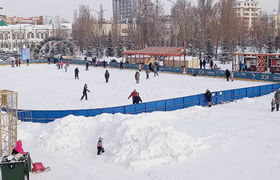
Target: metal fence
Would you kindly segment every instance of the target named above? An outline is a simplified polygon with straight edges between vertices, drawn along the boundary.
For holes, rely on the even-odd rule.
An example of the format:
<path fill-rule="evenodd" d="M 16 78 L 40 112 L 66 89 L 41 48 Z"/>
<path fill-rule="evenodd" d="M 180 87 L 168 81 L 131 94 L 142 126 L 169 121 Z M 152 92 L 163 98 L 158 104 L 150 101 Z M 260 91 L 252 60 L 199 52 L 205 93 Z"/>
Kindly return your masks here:
<path fill-rule="evenodd" d="M 88 117 L 93 116 L 99 115 L 105 113 L 109 113 L 113 114 L 117 113 L 128 114 L 137 114 L 145 112 L 162 111 L 171 111 L 179 109 L 187 108 L 193 106 L 203 106 L 207 105 L 207 101 L 205 98 L 205 94 L 199 94 L 197 95 L 189 96 L 171 99 L 162 100 L 124 106 L 113 107 L 93 109 L 73 110 L 29 110 L 32 117 L 32 122 L 46 123 L 50 122 L 56 119 L 64 117 L 69 115 L 82 116 Z M 280 88 L 280 84 L 271 84 L 267 85 L 259 86 L 244 88 L 212 92 L 212 101 L 215 105 L 230 102 L 247 97 L 250 98 L 266 95 Z M 27 110 L 19 110 L 18 117 L 21 121 L 26 121 L 25 115 L 21 113 Z"/>

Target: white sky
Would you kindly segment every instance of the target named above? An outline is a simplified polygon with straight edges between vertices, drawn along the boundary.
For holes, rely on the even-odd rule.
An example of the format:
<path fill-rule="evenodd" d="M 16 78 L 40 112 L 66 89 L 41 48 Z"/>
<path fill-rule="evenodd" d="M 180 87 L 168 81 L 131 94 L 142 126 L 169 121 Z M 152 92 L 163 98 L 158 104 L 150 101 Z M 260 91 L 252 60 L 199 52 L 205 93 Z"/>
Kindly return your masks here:
<path fill-rule="evenodd" d="M 1 0 L 3 5 L 3 14 L 9 16 L 19 16 L 24 17 L 39 16 L 43 16 L 47 15 L 53 17 L 59 15 L 63 18 L 69 21 L 73 22 L 73 14 L 75 9 L 78 9 L 79 5 L 83 4 L 84 5 L 89 5 L 91 9 L 99 11 L 101 3 L 103 5 L 103 9 L 107 9 L 104 14 L 104 18 L 108 19 L 112 17 L 112 0 L 78 0 L 80 1 L 74 0 L 71 1 L 67 0 L 43 0 L 39 1 L 33 0 Z M 278 9 L 278 0 L 258 0 L 261 4 L 262 10 L 266 10 L 268 13 L 273 11 L 273 9 Z M 169 15 L 172 3 L 166 0 L 161 0 L 162 4 L 164 4 L 165 12 Z M 198 0 L 190 0 L 194 3 Z M 177 0 L 172 0 L 175 1 Z"/>

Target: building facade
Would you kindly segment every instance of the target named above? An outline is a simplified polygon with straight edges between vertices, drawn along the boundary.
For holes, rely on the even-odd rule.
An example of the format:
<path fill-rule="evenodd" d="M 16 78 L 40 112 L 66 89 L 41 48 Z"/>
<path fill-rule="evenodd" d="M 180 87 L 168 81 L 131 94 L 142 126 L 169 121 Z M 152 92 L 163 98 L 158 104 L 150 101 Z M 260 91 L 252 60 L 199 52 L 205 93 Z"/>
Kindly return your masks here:
<path fill-rule="evenodd" d="M 137 13 L 138 5 L 137 0 L 113 0 L 112 4 L 113 6 L 113 18 L 116 19 L 136 18 L 137 17 Z"/>
<path fill-rule="evenodd" d="M 251 0 L 247 0 L 245 1 L 236 1 L 234 5 L 235 12 L 240 24 L 249 29 L 252 29 L 257 22 L 258 22 L 261 11 L 260 3 L 257 1 Z"/>
<path fill-rule="evenodd" d="M 21 24 L 28 24 L 39 25 L 43 25 L 44 23 L 44 21 L 43 16 L 35 17 L 31 17 L 27 18 L 19 17 L 13 16 L 15 17 L 8 17 L 4 15 L 3 18 L 3 19 L 6 23 L 6 24 L 10 25 Z"/>

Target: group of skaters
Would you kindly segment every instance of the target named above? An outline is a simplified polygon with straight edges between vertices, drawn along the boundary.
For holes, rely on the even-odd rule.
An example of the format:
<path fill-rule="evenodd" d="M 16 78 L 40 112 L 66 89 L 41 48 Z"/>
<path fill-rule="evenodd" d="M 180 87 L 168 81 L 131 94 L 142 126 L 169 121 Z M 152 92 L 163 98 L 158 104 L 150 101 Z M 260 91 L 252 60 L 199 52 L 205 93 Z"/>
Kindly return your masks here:
<path fill-rule="evenodd" d="M 159 76 L 158 71 L 158 63 L 156 62 L 152 63 L 149 63 L 149 69 L 146 69 L 146 79 L 149 79 L 149 74 L 150 72 L 154 72 L 154 77 L 157 76 Z M 140 79 L 140 73 L 142 70 L 144 66 L 142 62 L 141 64 L 140 62 L 138 70 L 136 71 L 135 76 L 136 84 L 138 84 Z M 120 64 L 120 69 L 123 69 L 123 65 Z"/>
<path fill-rule="evenodd" d="M 68 61 L 64 62 L 63 61 L 62 59 L 59 63 L 58 61 L 56 65 L 57 67 L 57 69 L 63 69 L 64 67 L 65 71 L 66 73 L 69 66 L 69 62 Z"/>
<path fill-rule="evenodd" d="M 20 67 L 21 63 L 22 62 L 18 59 L 13 60 L 11 62 L 11 66 L 14 67 Z M 29 64 L 28 63 L 28 65 L 29 65 Z"/>

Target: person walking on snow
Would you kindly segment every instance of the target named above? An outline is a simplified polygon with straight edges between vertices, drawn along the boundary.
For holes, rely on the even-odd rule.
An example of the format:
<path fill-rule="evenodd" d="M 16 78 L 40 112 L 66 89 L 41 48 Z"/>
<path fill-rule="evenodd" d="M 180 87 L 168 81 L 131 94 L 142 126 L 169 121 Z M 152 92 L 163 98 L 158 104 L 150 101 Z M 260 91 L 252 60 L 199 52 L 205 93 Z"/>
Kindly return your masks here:
<path fill-rule="evenodd" d="M 86 67 L 85 71 L 89 71 L 88 66 L 89 68 L 89 61 L 87 59 L 86 63 Z"/>
<path fill-rule="evenodd" d="M 276 111 L 279 111 L 280 97 L 280 89 L 278 89 L 275 94 L 274 96 L 276 104 Z"/>
<path fill-rule="evenodd" d="M 135 78 L 137 85 L 139 83 L 140 75 L 140 74 L 137 70 L 135 74 Z"/>
<path fill-rule="evenodd" d="M 103 142 L 102 144 L 103 138 L 101 137 L 100 136 L 97 144 L 97 151 L 98 149 L 97 155 L 101 155 L 101 151 L 103 154 L 105 151 L 104 147 L 103 146 Z"/>
<path fill-rule="evenodd" d="M 212 94 L 208 88 L 206 91 L 206 92 L 205 96 L 207 101 L 208 101 L 208 107 L 211 107 L 212 103 Z"/>
<path fill-rule="evenodd" d="M 230 72 L 231 81 L 233 81 L 234 74 L 232 70 Z"/>
<path fill-rule="evenodd" d="M 105 79 L 107 84 L 109 79 L 110 74 L 109 74 L 108 70 L 106 70 L 105 75 Z"/>
<path fill-rule="evenodd" d="M 90 92 L 88 89 L 87 84 L 84 85 L 83 93 L 83 97 L 82 95 L 81 99 L 82 101 L 85 95 L 85 97 L 86 101 L 87 99 L 87 91 Z"/>
<path fill-rule="evenodd" d="M 204 70 L 206 65 L 206 60 L 204 58 L 203 63 L 203 64 Z"/>
<path fill-rule="evenodd" d="M 79 79 L 79 72 L 78 67 L 76 67 L 75 72 L 75 79 Z"/>
<path fill-rule="evenodd" d="M 64 64 L 62 60 L 60 63 L 60 68 L 62 69 Z"/>
<path fill-rule="evenodd" d="M 275 99 L 273 97 L 271 104 L 271 112 L 273 112 L 275 108 L 275 103 L 276 105 Z"/>
<path fill-rule="evenodd" d="M 228 82 L 229 80 L 230 73 L 228 69 L 226 69 L 226 75 L 225 73 L 227 80 Z"/>
<path fill-rule="evenodd" d="M 128 98 L 128 100 L 131 96 L 132 98 L 132 104 L 134 100 L 134 98 L 137 94 L 138 93 L 135 88 Z"/>
<path fill-rule="evenodd" d="M 158 75 L 157 70 L 158 66 L 156 62 L 153 64 L 154 78 L 157 74 L 159 77 L 159 73 Z"/>
<path fill-rule="evenodd" d="M 65 70 L 65 72 L 67 72 L 68 66 L 66 63 L 64 66 Z"/>
<path fill-rule="evenodd" d="M 120 64 L 120 70 L 123 69 L 123 61 L 121 61 Z"/>

